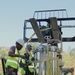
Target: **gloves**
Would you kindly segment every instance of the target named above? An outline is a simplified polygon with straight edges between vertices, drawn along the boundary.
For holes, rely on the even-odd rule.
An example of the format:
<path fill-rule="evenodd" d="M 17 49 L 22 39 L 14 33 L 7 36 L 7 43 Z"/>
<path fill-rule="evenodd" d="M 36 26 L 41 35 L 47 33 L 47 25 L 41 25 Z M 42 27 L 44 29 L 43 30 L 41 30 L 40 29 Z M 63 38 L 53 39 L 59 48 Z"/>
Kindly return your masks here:
<path fill-rule="evenodd" d="M 35 60 L 33 56 L 31 60 L 34 61 Z"/>

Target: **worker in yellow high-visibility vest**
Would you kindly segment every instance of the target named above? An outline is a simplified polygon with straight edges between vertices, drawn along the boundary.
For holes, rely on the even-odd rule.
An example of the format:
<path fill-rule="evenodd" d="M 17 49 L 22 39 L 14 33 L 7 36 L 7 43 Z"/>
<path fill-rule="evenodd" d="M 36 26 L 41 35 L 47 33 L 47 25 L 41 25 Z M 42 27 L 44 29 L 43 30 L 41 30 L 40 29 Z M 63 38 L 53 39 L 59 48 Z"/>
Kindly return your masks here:
<path fill-rule="evenodd" d="M 19 62 L 19 58 L 25 58 L 25 56 L 24 55 L 20 55 L 20 52 L 19 52 L 22 48 L 24 45 L 24 41 L 22 39 L 18 39 L 15 44 L 17 45 L 10 47 L 10 49 L 8 53 L 8 57 L 5 65 L 6 67 L 6 75 L 18 75 L 17 72 L 18 72 Z"/>
<path fill-rule="evenodd" d="M 31 62 L 34 61 L 34 58 L 32 54 L 32 47 L 29 43 L 26 47 L 26 53 L 23 55 L 25 55 L 25 59 L 22 59 L 20 63 L 21 67 L 21 74 L 24 75 L 34 75 L 34 63 Z"/>

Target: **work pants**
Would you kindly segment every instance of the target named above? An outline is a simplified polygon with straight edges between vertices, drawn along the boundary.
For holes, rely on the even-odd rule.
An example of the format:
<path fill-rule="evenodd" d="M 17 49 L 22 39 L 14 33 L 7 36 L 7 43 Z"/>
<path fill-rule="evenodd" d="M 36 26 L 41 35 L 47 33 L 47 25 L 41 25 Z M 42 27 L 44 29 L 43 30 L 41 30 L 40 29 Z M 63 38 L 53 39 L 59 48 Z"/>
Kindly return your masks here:
<path fill-rule="evenodd" d="M 26 70 L 26 74 L 24 75 L 34 75 L 34 72 L 30 72 L 28 68 Z"/>
<path fill-rule="evenodd" d="M 28 68 L 28 67 L 25 69 L 26 73 L 22 75 L 34 75 L 34 72 L 30 72 Z"/>
<path fill-rule="evenodd" d="M 9 67 L 6 68 L 6 75 L 19 75 L 17 74 L 18 70 L 13 68 L 9 66 Z"/>

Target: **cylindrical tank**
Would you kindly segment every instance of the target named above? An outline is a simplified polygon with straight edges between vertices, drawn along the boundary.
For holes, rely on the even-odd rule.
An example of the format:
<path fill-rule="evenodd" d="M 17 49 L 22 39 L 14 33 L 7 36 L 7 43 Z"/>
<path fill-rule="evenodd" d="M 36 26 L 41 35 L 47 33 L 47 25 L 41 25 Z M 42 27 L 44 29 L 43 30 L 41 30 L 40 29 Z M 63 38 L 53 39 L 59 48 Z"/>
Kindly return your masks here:
<path fill-rule="evenodd" d="M 57 46 L 53 46 L 49 44 L 45 43 L 44 44 L 40 44 L 39 47 L 38 45 L 35 51 L 35 58 L 36 56 L 37 60 L 40 60 L 50 58 L 56 58 L 58 53 L 57 54 L 58 47 Z M 58 60 L 50 60 L 52 61 L 39 62 L 38 63 L 38 70 L 37 68 L 38 75 L 58 75 L 59 73 L 58 72 L 59 68 L 58 65 L 59 67 Z"/>

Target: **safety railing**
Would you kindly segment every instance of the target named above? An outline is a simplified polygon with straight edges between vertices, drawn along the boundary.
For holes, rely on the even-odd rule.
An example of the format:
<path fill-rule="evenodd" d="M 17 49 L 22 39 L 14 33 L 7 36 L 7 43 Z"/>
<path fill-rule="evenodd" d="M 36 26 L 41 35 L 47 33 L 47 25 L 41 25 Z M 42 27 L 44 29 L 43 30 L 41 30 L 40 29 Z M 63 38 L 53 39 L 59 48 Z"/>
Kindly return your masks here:
<path fill-rule="evenodd" d="M 33 17 L 33 18 L 40 19 L 47 19 L 52 17 L 63 18 L 65 17 L 68 18 L 68 15 L 66 9 L 57 9 L 55 10 L 45 10 L 35 11 Z"/>

